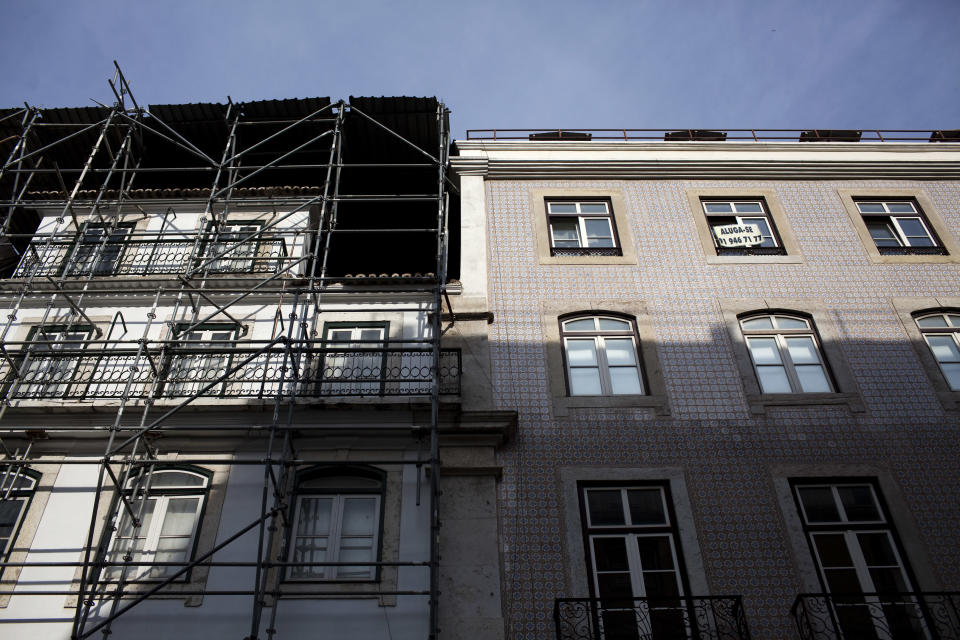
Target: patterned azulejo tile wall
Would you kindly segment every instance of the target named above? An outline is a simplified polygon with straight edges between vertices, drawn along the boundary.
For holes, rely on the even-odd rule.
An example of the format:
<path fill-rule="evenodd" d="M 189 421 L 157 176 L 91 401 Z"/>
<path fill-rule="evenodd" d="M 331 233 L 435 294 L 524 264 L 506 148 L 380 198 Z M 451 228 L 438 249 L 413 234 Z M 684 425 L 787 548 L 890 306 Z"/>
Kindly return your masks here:
<path fill-rule="evenodd" d="M 932 566 L 932 577 L 942 590 L 960 589 L 960 484 L 955 459 L 960 443 L 960 419 L 943 409 L 891 304 L 893 296 L 960 296 L 960 264 L 882 265 L 870 263 L 837 193 L 837 188 L 918 188 L 930 198 L 953 235 L 960 239 L 960 184 L 948 182 L 860 181 L 767 181 L 542 180 L 487 182 L 490 302 L 497 319 L 490 331 L 495 400 L 500 408 L 519 411 L 519 434 L 501 453 L 504 473 L 500 497 L 505 580 L 504 601 L 508 638 L 543 639 L 554 637 L 552 610 L 555 597 L 587 597 L 588 593 L 570 593 L 570 573 L 585 569 L 569 566 L 559 471 L 560 467 L 679 467 L 683 470 L 710 593 L 742 595 L 754 638 L 794 638 L 789 608 L 803 587 L 770 470 L 777 465 L 856 465 L 883 470 L 895 478 L 927 555 L 910 561 Z M 649 311 L 672 411 L 669 417 L 657 416 L 649 409 L 572 409 L 567 417 L 554 417 L 548 384 L 543 307 L 552 300 L 612 299 L 642 300 Z M 750 414 L 729 338 L 722 326 L 717 298 L 812 299 L 827 307 L 866 411 L 856 413 L 844 406 L 769 408 L 764 415 Z M 638 265 L 583 266 L 538 264 L 530 191 L 544 188 L 617 190 L 624 196 L 638 256 Z M 801 264 L 707 265 L 686 194 L 688 188 L 773 189 L 788 218 L 805 260 Z"/>

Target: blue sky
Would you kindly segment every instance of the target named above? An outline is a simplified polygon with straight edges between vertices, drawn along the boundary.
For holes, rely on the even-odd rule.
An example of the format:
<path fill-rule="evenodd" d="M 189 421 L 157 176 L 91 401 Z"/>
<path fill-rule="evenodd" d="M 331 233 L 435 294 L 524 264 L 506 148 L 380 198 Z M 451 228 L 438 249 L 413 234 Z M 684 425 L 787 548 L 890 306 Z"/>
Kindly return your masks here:
<path fill-rule="evenodd" d="M 467 128 L 863 128 L 910 129 L 960 128 L 960 0 L 688 0 L 475 2 L 420 0 L 395 1 L 212 1 L 1 0 L 0 35 L 6 52 L 0 105 L 80 106 L 114 101 L 106 81 L 117 59 L 141 104 L 315 96 L 384 95 L 437 95 L 451 107 L 454 132 L 459 138 Z"/>

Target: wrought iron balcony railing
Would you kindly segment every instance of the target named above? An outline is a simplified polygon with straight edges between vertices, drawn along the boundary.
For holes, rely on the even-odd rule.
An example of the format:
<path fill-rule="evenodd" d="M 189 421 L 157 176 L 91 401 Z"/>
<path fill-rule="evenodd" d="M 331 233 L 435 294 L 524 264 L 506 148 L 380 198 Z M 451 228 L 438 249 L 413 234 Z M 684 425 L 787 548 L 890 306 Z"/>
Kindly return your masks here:
<path fill-rule="evenodd" d="M 554 610 L 557 640 L 747 640 L 750 636 L 740 596 L 703 596 L 701 597 L 598 598 L 584 599 L 560 598 L 556 600 Z"/>
<path fill-rule="evenodd" d="M 88 347 L 84 349 L 7 352 L 11 359 L 0 361 L 0 375 L 4 381 L 3 395 L 9 400 L 44 399 L 82 400 L 128 397 L 182 398 L 195 395 L 224 398 L 273 398 L 280 390 L 286 397 L 307 398 L 354 396 L 423 396 L 431 394 L 434 374 L 432 350 L 420 348 L 325 348 L 320 341 L 293 349 L 287 362 L 283 345 L 246 346 L 233 348 L 170 348 L 161 353 L 141 354 L 128 343 L 120 348 Z M 459 394 L 461 374 L 460 349 L 441 349 L 439 382 L 441 394 Z"/>
<path fill-rule="evenodd" d="M 908 593 L 820 594 L 802 594 L 797 597 L 791 611 L 803 640 L 960 640 L 960 592 L 914 592 Z"/>
<path fill-rule="evenodd" d="M 291 261 L 288 244 L 293 238 L 279 235 L 263 235 L 227 251 L 234 242 L 213 242 L 205 238 L 200 239 L 199 254 L 194 258 L 194 249 L 197 239 L 180 236 L 176 238 L 157 234 L 102 242 L 98 239 L 79 242 L 75 239 L 56 240 L 49 243 L 41 239 L 34 241 L 25 252 L 12 277 L 47 276 L 54 277 L 64 275 L 73 277 L 94 275 L 99 277 L 178 274 L 186 272 L 189 267 L 197 268 L 203 265 L 213 273 L 241 274 L 248 273 L 276 273 Z M 215 257 L 208 265 L 203 262 Z"/>

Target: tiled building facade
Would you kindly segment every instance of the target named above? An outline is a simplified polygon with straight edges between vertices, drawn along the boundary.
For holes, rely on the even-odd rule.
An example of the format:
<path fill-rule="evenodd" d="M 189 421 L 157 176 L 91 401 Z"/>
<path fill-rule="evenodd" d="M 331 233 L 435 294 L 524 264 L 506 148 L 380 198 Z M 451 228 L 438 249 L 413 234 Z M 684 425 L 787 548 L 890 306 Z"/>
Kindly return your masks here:
<path fill-rule="evenodd" d="M 482 207 L 486 216 L 487 284 L 492 313 L 491 366 L 495 402 L 519 413 L 518 437 L 502 449 L 501 519 L 507 637 L 527 640 L 560 637 L 691 637 L 744 637 L 729 625 L 704 622 L 699 603 L 673 614 L 651 601 L 601 601 L 572 623 L 556 599 L 659 595 L 678 588 L 684 596 L 740 596 L 752 638 L 795 638 L 799 628 L 810 637 L 890 637 L 931 637 L 942 628 L 926 619 L 908 621 L 921 599 L 892 601 L 811 599 L 794 606 L 798 594 L 845 590 L 939 592 L 960 588 L 960 478 L 955 460 L 960 434 L 950 355 L 930 347 L 916 321 L 923 313 L 946 314 L 960 306 L 960 268 L 954 242 L 960 237 L 960 158 L 953 144 L 909 143 L 568 142 L 558 141 L 461 140 L 454 165 L 463 178 L 464 210 Z M 643 556 L 658 528 L 630 528 L 630 514 L 606 529 L 588 530 L 601 511 L 593 486 L 610 491 L 663 488 L 674 561 Z M 719 251 L 712 241 L 708 203 L 737 203 L 758 203 L 775 226 L 775 252 Z M 612 338 L 583 337 L 592 352 L 583 362 L 569 318 L 619 318 L 634 325 L 635 353 L 642 361 L 641 393 L 617 393 Z M 894 227 L 894 216 L 858 217 L 882 201 L 921 209 L 929 243 L 938 248 L 887 250 L 879 226 Z M 589 246 L 588 213 L 570 214 L 581 226 L 565 225 L 551 203 L 603 203 L 612 208 L 613 239 L 596 243 L 615 251 L 562 249 Z M 641 545 L 628 564 L 620 548 L 601 558 L 603 536 Z M 750 331 L 772 322 L 807 322 L 807 329 Z M 842 538 L 851 557 L 844 563 L 828 556 Z M 814 502 L 832 497 L 833 515 L 814 514 Z M 875 616 L 869 632 L 856 619 L 868 610 Z M 857 516 L 848 498 L 872 505 Z M 582 381 L 599 372 L 604 388 Z M 658 591 L 650 567 L 662 572 Z M 935 603 L 923 615 L 938 616 Z"/>

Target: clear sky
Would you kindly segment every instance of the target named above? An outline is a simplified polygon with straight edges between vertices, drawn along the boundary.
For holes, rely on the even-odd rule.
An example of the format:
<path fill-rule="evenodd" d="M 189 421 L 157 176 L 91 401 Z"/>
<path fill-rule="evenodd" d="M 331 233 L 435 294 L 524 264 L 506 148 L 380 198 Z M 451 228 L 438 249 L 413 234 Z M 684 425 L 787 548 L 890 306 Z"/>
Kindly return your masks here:
<path fill-rule="evenodd" d="M 654 0 L 573 2 L 565 0 L 497 2 L 448 0 L 334 1 L 152 0 L 0 0 L 0 38 L 6 51 L 0 105 L 79 106 L 114 102 L 106 81 L 118 60 L 139 103 L 216 102 L 304 96 L 397 95 L 438 96 L 451 107 L 454 133 L 459 138 L 467 128 L 823 128 L 960 129 L 960 0 Z"/>

